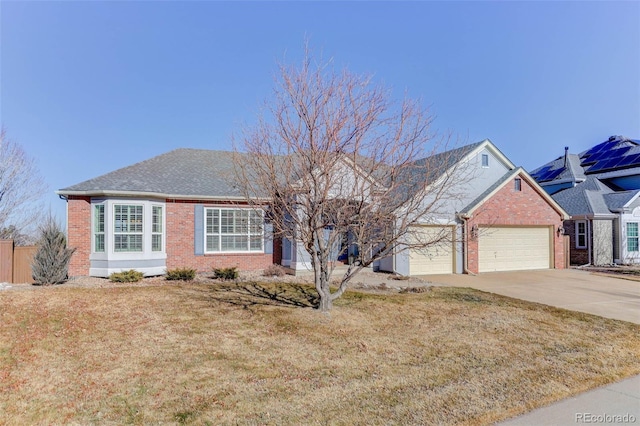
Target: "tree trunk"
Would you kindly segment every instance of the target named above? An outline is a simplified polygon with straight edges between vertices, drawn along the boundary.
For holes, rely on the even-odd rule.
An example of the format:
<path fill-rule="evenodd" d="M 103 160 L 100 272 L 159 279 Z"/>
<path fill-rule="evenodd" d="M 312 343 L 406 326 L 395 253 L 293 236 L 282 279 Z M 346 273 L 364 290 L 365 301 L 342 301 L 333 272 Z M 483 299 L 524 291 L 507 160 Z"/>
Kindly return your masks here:
<path fill-rule="evenodd" d="M 330 292 L 327 291 L 326 294 L 323 290 L 323 292 L 319 292 L 320 298 L 320 302 L 318 308 L 319 311 L 323 313 L 327 313 L 328 314 L 332 308 L 332 298 Z"/>

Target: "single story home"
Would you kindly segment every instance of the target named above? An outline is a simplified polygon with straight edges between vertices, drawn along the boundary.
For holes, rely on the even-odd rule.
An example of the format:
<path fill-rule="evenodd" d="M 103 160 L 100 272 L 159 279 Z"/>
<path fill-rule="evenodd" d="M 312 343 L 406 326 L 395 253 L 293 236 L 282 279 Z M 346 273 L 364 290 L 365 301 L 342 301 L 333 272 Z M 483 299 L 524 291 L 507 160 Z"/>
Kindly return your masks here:
<path fill-rule="evenodd" d="M 234 183 L 233 152 L 196 149 L 178 149 L 57 191 L 67 202 L 67 229 L 69 246 L 77 248 L 70 263 L 70 276 L 87 275 L 105 277 L 120 270 L 135 269 L 150 275 L 157 275 L 176 267 L 193 267 L 204 272 L 216 267 L 236 266 L 241 270 L 261 270 L 273 264 L 282 264 L 295 272 L 311 268 L 309 256 L 300 242 L 272 238 L 271 227 L 263 212 L 248 204 Z M 416 227 L 416 232 L 448 234 L 441 244 L 422 250 L 400 250 L 374 264 L 374 269 L 409 275 L 499 271 L 504 270 L 564 268 L 562 223 L 569 215 L 521 168 L 517 168 L 489 139 L 439 154 L 448 165 L 466 171 L 455 189 L 458 195 L 442 205 L 440 215 L 432 217 Z M 423 176 L 435 185 L 439 182 L 437 176 Z"/>

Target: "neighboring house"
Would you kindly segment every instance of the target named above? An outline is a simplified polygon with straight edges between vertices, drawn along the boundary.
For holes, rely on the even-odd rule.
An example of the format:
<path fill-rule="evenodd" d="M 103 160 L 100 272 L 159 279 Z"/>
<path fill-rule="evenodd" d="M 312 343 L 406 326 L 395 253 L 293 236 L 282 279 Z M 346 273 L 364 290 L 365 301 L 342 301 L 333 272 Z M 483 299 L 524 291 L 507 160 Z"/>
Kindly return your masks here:
<path fill-rule="evenodd" d="M 236 266 L 242 270 L 261 270 L 276 262 L 297 271 L 311 268 L 308 254 L 299 242 L 271 239 L 271 227 L 263 212 L 249 206 L 233 182 L 233 152 L 179 149 L 58 191 L 68 202 L 67 226 L 69 246 L 77 248 L 70 265 L 70 275 L 105 276 L 126 269 L 136 269 L 148 275 L 162 274 L 167 269 L 188 266 L 205 272 L 214 267 Z M 455 189 L 457 196 L 442 203 L 438 214 L 422 226 L 416 227 L 416 232 L 431 234 L 446 233 L 445 243 L 422 250 L 400 250 L 389 258 L 376 262 L 375 269 L 410 275 L 549 268 L 563 268 L 564 254 L 560 232 L 566 213 L 522 168 L 516 168 L 490 141 L 486 140 L 438 155 L 453 169 L 463 170 L 465 178 Z M 436 185 L 439 178 L 424 176 Z"/>
<path fill-rule="evenodd" d="M 564 155 L 532 171 L 531 175 L 567 212 L 571 216 L 571 220 L 565 222 L 565 233 L 570 236 L 570 260 L 572 264 L 590 264 L 594 265 L 640 263 L 640 252 L 638 244 L 638 227 L 640 223 L 640 201 L 638 197 L 640 190 L 640 141 L 620 136 L 611 136 L 609 139 L 579 154 L 570 154 L 567 147 Z"/>

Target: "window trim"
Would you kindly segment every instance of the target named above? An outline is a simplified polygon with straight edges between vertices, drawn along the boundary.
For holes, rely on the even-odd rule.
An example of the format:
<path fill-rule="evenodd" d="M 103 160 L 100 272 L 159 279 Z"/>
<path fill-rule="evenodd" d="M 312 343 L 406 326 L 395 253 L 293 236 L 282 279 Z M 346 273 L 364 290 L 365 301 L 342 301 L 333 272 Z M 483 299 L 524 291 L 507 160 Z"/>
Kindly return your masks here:
<path fill-rule="evenodd" d="M 106 217 L 107 219 L 106 211 L 107 211 L 105 203 L 97 203 L 92 205 L 93 209 L 92 222 L 92 253 L 106 253 L 106 247 L 107 243 L 106 236 Z M 102 237 L 102 249 L 97 251 L 97 238 L 100 234 Z M 100 232 L 98 225 L 101 223 L 102 230 Z M 99 208 L 101 211 L 101 217 L 98 213 Z M 101 221 L 99 221 L 99 217 Z"/>
<path fill-rule="evenodd" d="M 151 252 L 160 253 L 164 251 L 164 245 L 165 241 L 164 234 L 164 206 L 156 204 L 152 204 L 151 207 Z M 160 236 L 160 247 L 156 250 L 154 247 L 154 236 Z M 156 209 L 160 209 L 159 222 L 155 223 L 154 221 L 156 217 L 155 213 Z M 160 230 L 156 231 L 153 227 L 158 224 Z"/>
<path fill-rule="evenodd" d="M 264 211 L 260 209 L 231 207 L 225 207 L 205 206 L 203 214 L 203 253 L 209 255 L 214 254 L 218 255 L 233 254 L 261 254 L 265 253 L 265 240 L 264 242 L 265 228 Z M 218 233 L 213 232 L 209 233 L 207 227 L 208 211 L 218 211 L 219 222 L 222 217 L 222 211 L 248 211 L 247 235 L 247 250 L 222 250 L 222 236 L 226 235 L 231 236 L 242 236 L 245 234 L 239 233 L 229 233 L 225 234 L 221 232 L 221 222 L 218 223 Z M 261 219 L 260 228 L 260 233 L 251 233 L 251 212 L 258 212 Z M 218 250 L 208 250 L 207 239 L 211 236 L 218 236 Z M 251 249 L 251 237 L 260 237 L 260 250 Z"/>
<path fill-rule="evenodd" d="M 586 249 L 587 247 L 587 222 L 584 220 L 579 220 L 581 221 L 576 221 L 575 228 L 575 245 L 576 249 Z M 584 236 L 584 244 L 580 245 L 580 236 Z M 579 229 L 580 225 L 584 225 L 584 229 L 581 233 Z"/>
<path fill-rule="evenodd" d="M 132 203 L 125 203 L 118 202 L 113 204 L 113 214 L 112 218 L 113 228 L 110 234 L 113 236 L 112 251 L 115 253 L 145 253 L 145 209 L 144 204 Z M 125 232 L 116 230 L 116 208 L 120 206 L 135 207 L 140 207 L 141 211 L 140 216 L 142 221 L 141 226 L 141 231 L 132 231 L 128 230 Z M 118 250 L 116 247 L 116 235 L 127 235 L 131 236 L 135 235 L 139 235 L 141 240 L 140 250 Z M 129 212 L 127 212 L 128 216 Z"/>
<path fill-rule="evenodd" d="M 482 168 L 489 168 L 489 155 L 485 153 L 484 153 L 482 154 L 481 155 L 481 164 Z"/>
<path fill-rule="evenodd" d="M 522 180 L 519 178 L 515 178 L 514 183 L 514 190 L 518 192 L 522 191 Z"/>
<path fill-rule="evenodd" d="M 628 253 L 638 253 L 640 250 L 640 227 L 638 222 L 627 222 L 625 227 L 626 239 L 626 248 Z M 629 225 L 635 225 L 635 235 L 629 235 Z M 629 245 L 631 241 L 635 241 L 635 250 L 630 249 Z"/>

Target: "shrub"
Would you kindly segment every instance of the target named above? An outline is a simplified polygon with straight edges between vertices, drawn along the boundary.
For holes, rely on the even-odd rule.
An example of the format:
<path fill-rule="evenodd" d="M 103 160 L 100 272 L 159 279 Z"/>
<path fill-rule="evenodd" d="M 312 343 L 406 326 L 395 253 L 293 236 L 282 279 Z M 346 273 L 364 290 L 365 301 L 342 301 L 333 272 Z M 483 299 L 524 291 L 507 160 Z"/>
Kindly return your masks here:
<path fill-rule="evenodd" d="M 214 274 L 214 278 L 226 280 L 237 279 L 239 274 L 237 267 L 230 267 L 228 268 L 214 268 L 213 270 Z"/>
<path fill-rule="evenodd" d="M 285 275 L 285 268 L 280 265 L 276 264 L 272 264 L 267 268 L 263 271 L 263 276 L 270 277 L 275 276 L 280 277 Z"/>
<path fill-rule="evenodd" d="M 119 272 L 119 273 L 113 272 L 115 273 L 110 274 L 109 279 L 112 282 L 124 283 L 137 282 L 141 281 L 144 275 L 143 273 L 132 269 L 131 270 Z"/>
<path fill-rule="evenodd" d="M 176 269 L 166 270 L 166 280 L 174 280 L 191 281 L 195 278 L 196 274 L 196 270 L 192 268 L 174 268 Z"/>
<path fill-rule="evenodd" d="M 44 224 L 39 227 L 39 239 L 37 243 L 38 248 L 32 260 L 31 266 L 32 270 L 32 277 L 37 285 L 47 285 L 63 283 L 68 277 L 68 268 L 72 255 L 75 250 L 67 248 L 65 235 L 57 221 L 50 215 Z"/>

